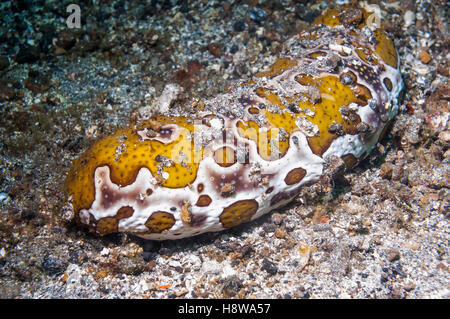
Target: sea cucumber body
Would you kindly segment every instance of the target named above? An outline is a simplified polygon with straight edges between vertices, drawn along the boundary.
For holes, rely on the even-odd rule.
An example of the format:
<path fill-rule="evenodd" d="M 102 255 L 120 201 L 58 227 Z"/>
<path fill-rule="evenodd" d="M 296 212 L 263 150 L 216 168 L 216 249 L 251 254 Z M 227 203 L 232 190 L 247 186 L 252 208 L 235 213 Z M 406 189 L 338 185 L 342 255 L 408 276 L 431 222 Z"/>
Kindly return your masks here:
<path fill-rule="evenodd" d="M 342 12 L 331 10 L 317 20 L 312 28 L 288 39 L 278 60 L 266 71 L 256 74 L 252 79 L 235 83 L 228 92 L 202 102 L 202 109 L 193 114 L 163 115 L 120 129 L 115 133 L 97 142 L 76 160 L 67 177 L 66 187 L 77 220 L 100 235 L 121 231 L 156 240 L 177 239 L 211 231 L 219 231 L 254 219 L 290 201 L 298 195 L 303 187 L 317 182 L 324 173 L 324 166 L 330 158 L 341 158 L 349 168 L 369 154 L 398 110 L 398 96 L 403 86 L 395 48 L 382 29 L 366 24 L 370 16 L 364 9 L 348 9 Z"/>

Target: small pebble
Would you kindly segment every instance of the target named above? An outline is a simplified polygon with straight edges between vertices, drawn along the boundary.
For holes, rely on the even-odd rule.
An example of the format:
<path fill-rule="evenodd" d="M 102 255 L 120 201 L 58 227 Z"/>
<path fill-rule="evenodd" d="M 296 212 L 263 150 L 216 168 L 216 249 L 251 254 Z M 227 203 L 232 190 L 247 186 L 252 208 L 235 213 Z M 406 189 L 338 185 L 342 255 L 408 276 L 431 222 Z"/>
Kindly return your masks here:
<path fill-rule="evenodd" d="M 62 274 L 65 270 L 66 266 L 64 262 L 63 261 L 55 257 L 47 256 L 42 263 L 42 268 L 45 273 L 49 275 L 57 275 Z"/>
<path fill-rule="evenodd" d="M 271 217 L 272 222 L 277 225 L 281 225 L 283 221 L 283 215 L 279 213 L 273 213 Z"/>
<path fill-rule="evenodd" d="M 429 53 L 424 49 L 423 49 L 419 51 L 419 57 L 422 62 L 426 64 L 428 64 L 431 60 L 432 59 Z"/>
<path fill-rule="evenodd" d="M 416 19 L 415 13 L 409 10 L 405 12 L 404 19 L 404 27 L 407 28 L 413 24 L 415 23 L 415 19 Z"/>
<path fill-rule="evenodd" d="M 266 223 L 263 226 L 263 231 L 266 233 L 274 232 L 276 228 L 276 226 L 274 224 Z"/>
<path fill-rule="evenodd" d="M 0 203 L 4 204 L 8 202 L 9 200 L 9 196 L 5 193 L 1 192 L 3 193 L 0 193 Z"/>
<path fill-rule="evenodd" d="M 71 49 L 75 44 L 76 43 L 76 39 L 73 33 L 68 31 L 61 31 L 58 36 L 55 44 L 59 47 L 64 49 L 67 50 Z"/>
<path fill-rule="evenodd" d="M 234 23 L 233 28 L 235 32 L 241 32 L 245 30 L 246 28 L 246 24 L 244 20 L 239 20 Z"/>
<path fill-rule="evenodd" d="M 110 249 L 109 249 L 105 247 L 105 249 L 104 247 L 100 253 L 101 256 L 105 256 L 109 255 L 110 251 Z"/>
<path fill-rule="evenodd" d="M 211 54 L 212 54 L 217 58 L 219 58 L 222 54 L 222 52 L 220 44 L 218 43 L 213 42 L 213 43 L 208 44 L 208 49 Z"/>
<path fill-rule="evenodd" d="M 237 277 L 233 276 L 225 280 L 224 285 L 223 284 L 222 290 L 226 299 L 237 295 L 242 287 L 243 287 L 242 281 Z"/>
<path fill-rule="evenodd" d="M 261 270 L 265 270 L 267 272 L 272 275 L 274 275 L 278 272 L 278 268 L 276 266 L 273 262 L 266 258 L 264 258 L 262 264 Z"/>
<path fill-rule="evenodd" d="M 285 238 L 286 233 L 285 232 L 283 229 L 279 228 L 277 228 L 274 233 L 274 236 L 277 238 L 281 239 Z"/>
<path fill-rule="evenodd" d="M 392 176 L 394 166 L 390 163 L 383 163 L 380 167 L 380 176 L 385 179 L 390 179 Z"/>
<path fill-rule="evenodd" d="M 257 8 L 255 9 L 250 11 L 249 15 L 251 19 L 259 23 L 261 23 L 266 19 L 266 15 L 267 15 L 265 11 L 261 9 Z"/>
<path fill-rule="evenodd" d="M 400 258 L 400 254 L 398 250 L 394 249 L 391 249 L 387 251 L 387 258 L 389 262 L 393 262 L 399 260 Z"/>
<path fill-rule="evenodd" d="M 412 282 L 408 282 L 404 285 L 403 289 L 404 287 L 404 290 L 408 292 L 414 290 L 415 288 L 415 284 Z"/>

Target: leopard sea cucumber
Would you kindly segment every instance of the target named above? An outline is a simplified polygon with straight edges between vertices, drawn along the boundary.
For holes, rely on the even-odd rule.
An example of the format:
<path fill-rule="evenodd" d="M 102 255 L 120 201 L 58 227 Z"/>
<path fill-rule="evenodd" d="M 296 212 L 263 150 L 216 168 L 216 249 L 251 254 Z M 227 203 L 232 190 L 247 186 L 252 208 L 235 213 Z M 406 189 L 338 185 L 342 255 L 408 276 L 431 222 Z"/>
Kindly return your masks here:
<path fill-rule="evenodd" d="M 309 30 L 300 33 L 287 40 L 281 54 L 273 65 L 249 79 L 235 83 L 226 93 L 201 101 L 204 107 L 195 113 L 163 114 L 119 129 L 113 134 L 98 141 L 75 161 L 66 178 L 66 190 L 77 221 L 99 235 L 115 232 L 127 232 L 144 238 L 157 240 L 178 239 L 206 232 L 219 231 L 254 219 L 293 200 L 304 187 L 316 183 L 323 176 L 326 163 L 331 158 L 341 158 L 349 169 L 368 155 L 398 111 L 398 96 L 403 87 L 397 52 L 382 26 L 370 23 L 370 13 L 364 9 L 348 8 L 343 10 L 333 9 L 318 17 Z"/>

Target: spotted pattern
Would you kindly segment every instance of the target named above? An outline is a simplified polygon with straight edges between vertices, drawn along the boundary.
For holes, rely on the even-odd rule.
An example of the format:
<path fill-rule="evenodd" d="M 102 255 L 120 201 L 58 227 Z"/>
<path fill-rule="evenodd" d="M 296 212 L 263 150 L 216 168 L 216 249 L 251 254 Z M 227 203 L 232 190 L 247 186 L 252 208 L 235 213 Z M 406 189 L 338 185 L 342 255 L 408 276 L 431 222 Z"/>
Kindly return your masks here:
<path fill-rule="evenodd" d="M 363 8 L 330 9 L 315 20 L 311 28 L 287 40 L 280 55 L 269 68 L 258 73 L 248 80 L 236 82 L 226 93 L 198 102 L 202 107 L 200 112 L 177 114 L 169 113 L 134 123 L 94 143 L 91 148 L 75 160 L 66 180 L 66 190 L 77 221 L 99 235 L 105 235 L 115 232 L 129 232 L 148 239 L 160 240 L 181 238 L 211 231 L 219 231 L 254 219 L 296 198 L 303 188 L 319 181 L 331 159 L 338 158 L 348 170 L 370 153 L 398 111 L 398 96 L 403 86 L 398 66 L 398 59 L 393 43 L 384 30 L 383 23 L 379 26 L 369 24 L 370 14 Z"/>

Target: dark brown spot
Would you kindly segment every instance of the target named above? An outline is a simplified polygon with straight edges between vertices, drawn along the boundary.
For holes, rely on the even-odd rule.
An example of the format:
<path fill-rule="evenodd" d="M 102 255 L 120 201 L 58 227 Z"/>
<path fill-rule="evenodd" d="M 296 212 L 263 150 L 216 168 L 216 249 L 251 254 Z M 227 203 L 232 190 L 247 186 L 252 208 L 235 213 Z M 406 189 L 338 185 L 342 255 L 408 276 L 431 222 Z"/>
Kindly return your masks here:
<path fill-rule="evenodd" d="M 153 213 L 152 213 L 145 223 L 145 226 L 149 229 L 150 233 L 161 233 L 165 230 L 170 229 L 175 223 L 175 219 L 173 215 L 169 213 L 162 211 L 157 211 Z"/>
<path fill-rule="evenodd" d="M 393 87 L 392 83 L 390 79 L 386 77 L 386 78 L 383 79 L 383 82 L 386 87 L 387 88 L 389 92 L 391 92 Z"/>
<path fill-rule="evenodd" d="M 130 217 L 133 215 L 134 211 L 133 207 L 128 206 L 124 206 L 120 208 L 119 209 L 114 217 L 104 217 L 99 219 L 97 223 L 96 230 L 99 235 L 103 236 L 109 234 L 114 233 L 119 231 L 119 220 L 122 219 Z"/>
<path fill-rule="evenodd" d="M 197 185 L 197 189 L 198 193 L 201 193 L 204 189 L 204 184 L 200 183 Z"/>
<path fill-rule="evenodd" d="M 236 156 L 235 152 L 232 148 L 228 147 L 222 147 L 214 152 L 214 159 L 217 164 L 223 167 L 227 167 L 231 166 L 236 163 Z"/>
<path fill-rule="evenodd" d="M 232 227 L 242 223 L 250 220 L 251 218 L 256 212 L 259 206 L 256 200 L 252 199 L 247 200 L 243 200 L 236 202 L 229 206 L 224 209 L 220 216 L 220 221 L 225 228 Z"/>
<path fill-rule="evenodd" d="M 254 114 L 259 114 L 259 110 L 260 111 L 258 108 L 254 107 L 250 107 L 249 109 L 248 107 L 248 112 L 253 115 Z"/>
<path fill-rule="evenodd" d="M 269 187 L 265 192 L 267 194 L 273 193 L 271 192 L 275 189 L 274 188 L 273 186 Z"/>
<path fill-rule="evenodd" d="M 238 101 L 245 106 L 250 105 L 255 103 L 255 101 L 247 97 L 242 97 L 238 98 Z"/>
<path fill-rule="evenodd" d="M 201 195 L 195 205 L 200 207 L 204 207 L 209 206 L 212 201 L 211 197 L 207 195 Z"/>
<path fill-rule="evenodd" d="M 284 180 L 287 185 L 291 185 L 299 183 L 304 177 L 306 174 L 306 170 L 302 168 L 296 168 L 292 170 L 286 175 L 286 176 Z"/>
<path fill-rule="evenodd" d="M 132 207 L 128 206 L 122 206 L 117 212 L 116 216 L 114 216 L 118 219 L 121 219 L 128 218 L 132 216 L 134 212 L 134 210 Z"/>
<path fill-rule="evenodd" d="M 112 217 L 106 217 L 99 219 L 97 223 L 96 230 L 99 235 L 103 236 L 107 234 L 113 233 L 118 231 L 118 222 L 116 218 Z"/>
<path fill-rule="evenodd" d="M 149 196 L 153 193 L 153 190 L 149 188 L 146 190 L 146 195 Z"/>
<path fill-rule="evenodd" d="M 304 74 L 300 74 L 296 76 L 295 75 L 295 80 L 299 83 L 306 86 L 311 85 L 313 85 L 315 82 L 312 76 Z"/>
<path fill-rule="evenodd" d="M 170 127 L 161 127 L 159 133 L 159 135 L 161 138 L 170 139 L 173 133 L 173 129 Z"/>

